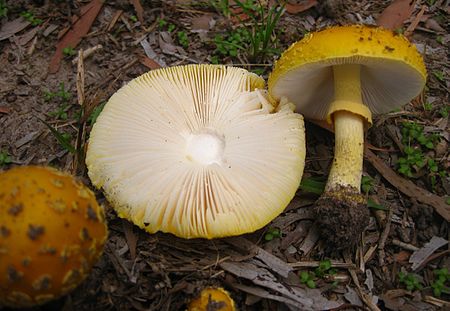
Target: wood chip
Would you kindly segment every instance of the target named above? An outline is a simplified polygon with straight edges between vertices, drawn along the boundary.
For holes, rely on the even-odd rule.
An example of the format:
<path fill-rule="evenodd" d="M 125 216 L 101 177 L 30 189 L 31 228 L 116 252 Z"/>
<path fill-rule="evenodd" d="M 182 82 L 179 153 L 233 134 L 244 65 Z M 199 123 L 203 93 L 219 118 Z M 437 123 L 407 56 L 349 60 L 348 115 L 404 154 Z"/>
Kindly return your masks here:
<path fill-rule="evenodd" d="M 440 237 L 434 236 L 433 236 L 430 241 L 426 243 L 423 247 L 415 251 L 410 257 L 409 262 L 412 263 L 412 267 L 411 265 L 412 270 L 416 270 L 426 259 L 438 249 L 448 244 L 447 240 Z"/>
<path fill-rule="evenodd" d="M 130 0 L 130 3 L 133 5 L 136 12 L 137 17 L 142 26 L 144 26 L 144 19 L 143 15 L 144 11 L 142 6 L 140 2 L 140 0 Z"/>

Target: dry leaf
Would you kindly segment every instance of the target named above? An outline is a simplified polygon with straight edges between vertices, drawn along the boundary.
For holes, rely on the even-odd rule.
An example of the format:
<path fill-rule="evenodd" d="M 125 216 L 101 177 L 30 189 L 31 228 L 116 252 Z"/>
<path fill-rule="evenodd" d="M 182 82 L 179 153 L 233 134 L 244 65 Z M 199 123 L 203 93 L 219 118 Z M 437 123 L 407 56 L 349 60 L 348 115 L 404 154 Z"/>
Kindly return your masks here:
<path fill-rule="evenodd" d="M 410 17 L 414 9 L 415 0 L 394 0 L 380 15 L 377 20 L 377 24 L 385 28 L 394 30 L 401 27 L 406 20 Z"/>
<path fill-rule="evenodd" d="M 208 14 L 207 14 L 191 18 L 191 31 L 193 32 L 208 31 L 210 30 L 211 22 L 213 18 L 212 15 Z"/>
<path fill-rule="evenodd" d="M 307 0 L 303 1 L 299 1 L 301 2 L 299 3 L 294 4 L 286 3 L 285 7 L 286 11 L 287 12 L 291 14 L 296 14 L 302 12 L 303 12 L 318 4 L 318 1 L 314 0 Z"/>
<path fill-rule="evenodd" d="M 429 18 L 425 23 L 425 27 L 429 29 L 433 30 L 437 32 L 445 32 L 445 29 L 439 25 L 439 24 L 435 19 L 431 18 Z"/>
<path fill-rule="evenodd" d="M 416 270 L 426 259 L 438 249 L 441 247 L 445 246 L 449 242 L 447 240 L 440 237 L 434 236 L 433 236 L 430 241 L 426 243 L 423 247 L 414 252 L 409 259 L 409 262 L 412 263 L 412 270 Z"/>
<path fill-rule="evenodd" d="M 7 114 L 10 112 L 10 109 L 6 107 L 2 106 L 0 106 L 0 113 Z"/>
<path fill-rule="evenodd" d="M 130 0 L 130 3 L 133 5 L 136 12 L 137 17 L 142 26 L 144 26 L 144 21 L 143 12 L 144 14 L 143 8 L 139 0 Z"/>
<path fill-rule="evenodd" d="M 81 40 L 83 36 L 87 34 L 90 29 L 92 24 L 96 18 L 99 12 L 103 5 L 104 1 L 100 0 L 93 0 L 80 10 L 85 13 L 79 18 L 78 18 L 74 24 L 72 24 L 72 29 L 65 33 L 61 40 L 58 43 L 56 47 L 56 51 L 51 60 L 49 67 L 49 73 L 56 73 L 59 69 L 60 65 L 63 55 L 63 49 L 67 47 L 75 48 Z"/>
<path fill-rule="evenodd" d="M 30 23 L 31 22 L 25 20 L 22 16 L 18 18 L 13 20 L 9 22 L 4 23 L 0 29 L 0 41 L 3 40 L 7 39 L 10 37 L 26 28 Z"/>
<path fill-rule="evenodd" d="M 141 64 L 142 64 L 148 68 L 152 70 L 156 69 L 161 68 L 161 65 L 159 64 L 154 60 L 144 55 L 140 55 L 142 56 L 139 56 L 139 60 Z"/>

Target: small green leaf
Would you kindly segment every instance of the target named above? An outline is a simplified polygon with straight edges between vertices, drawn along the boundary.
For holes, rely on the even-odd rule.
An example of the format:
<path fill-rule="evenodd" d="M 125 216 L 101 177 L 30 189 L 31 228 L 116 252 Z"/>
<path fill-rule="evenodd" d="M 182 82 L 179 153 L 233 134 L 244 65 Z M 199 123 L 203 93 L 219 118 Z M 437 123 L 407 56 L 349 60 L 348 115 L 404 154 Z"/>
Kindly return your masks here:
<path fill-rule="evenodd" d="M 75 153 L 77 151 L 74 147 L 70 142 L 70 135 L 66 133 L 61 133 L 59 132 L 48 123 L 42 119 L 38 118 L 38 119 L 48 127 L 51 132 L 55 137 L 62 147 L 71 153 Z"/>
<path fill-rule="evenodd" d="M 372 199 L 368 199 L 367 204 L 368 207 L 373 209 L 378 210 L 388 211 L 389 209 L 384 206 L 380 204 L 375 203 Z"/>

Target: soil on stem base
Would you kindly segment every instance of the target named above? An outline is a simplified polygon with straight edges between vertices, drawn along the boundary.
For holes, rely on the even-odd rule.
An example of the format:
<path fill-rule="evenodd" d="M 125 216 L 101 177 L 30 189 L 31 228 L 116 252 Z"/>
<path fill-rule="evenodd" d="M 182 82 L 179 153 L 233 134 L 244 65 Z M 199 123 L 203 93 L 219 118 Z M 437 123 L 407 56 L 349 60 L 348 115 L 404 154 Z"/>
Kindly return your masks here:
<path fill-rule="evenodd" d="M 361 234 L 367 226 L 369 222 L 369 211 L 367 207 L 366 200 L 362 194 L 355 188 L 339 186 L 341 187 L 329 190 L 322 195 L 316 203 L 315 212 L 321 234 L 335 249 L 345 249 L 353 246 L 359 241 Z"/>

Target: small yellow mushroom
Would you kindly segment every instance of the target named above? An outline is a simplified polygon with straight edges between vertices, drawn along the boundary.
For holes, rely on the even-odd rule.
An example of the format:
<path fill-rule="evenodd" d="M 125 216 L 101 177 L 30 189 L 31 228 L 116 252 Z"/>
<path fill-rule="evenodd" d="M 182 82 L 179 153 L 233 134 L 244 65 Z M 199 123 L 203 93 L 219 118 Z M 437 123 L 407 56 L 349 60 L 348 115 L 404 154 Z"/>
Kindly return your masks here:
<path fill-rule="evenodd" d="M 8 171 L 0 173 L 0 250 L 0 306 L 25 307 L 42 304 L 66 294 L 69 290 L 75 288 L 87 275 L 102 253 L 107 236 L 107 228 L 102 207 L 98 205 L 94 195 L 88 188 L 68 174 L 63 173 L 51 168 L 35 166 L 14 167 Z"/>
<path fill-rule="evenodd" d="M 189 304 L 187 311 L 207 311 L 211 310 L 218 311 L 236 311 L 235 305 L 233 300 L 230 296 L 228 292 L 221 288 L 206 287 L 208 288 L 203 289 L 199 295 L 199 296 L 192 300 Z"/>

